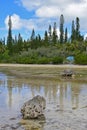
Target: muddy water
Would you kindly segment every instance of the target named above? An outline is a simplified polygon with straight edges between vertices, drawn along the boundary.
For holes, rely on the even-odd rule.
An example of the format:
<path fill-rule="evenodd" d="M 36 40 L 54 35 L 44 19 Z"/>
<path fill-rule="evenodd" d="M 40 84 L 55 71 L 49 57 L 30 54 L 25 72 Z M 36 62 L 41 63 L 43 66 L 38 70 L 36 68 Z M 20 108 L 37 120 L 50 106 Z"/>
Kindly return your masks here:
<path fill-rule="evenodd" d="M 87 83 L 79 82 L 75 82 L 70 79 L 70 80 L 65 79 L 60 81 L 56 80 L 44 79 L 28 79 L 30 78 L 24 79 L 19 79 L 13 76 L 9 76 L 3 73 L 0 73 L 0 130 L 28 130 L 25 126 L 20 124 L 22 117 L 20 111 L 20 109 L 24 102 L 30 99 L 38 94 L 44 96 L 46 100 L 46 109 L 44 115 L 45 115 L 45 119 L 42 121 L 38 121 L 38 123 L 35 119 L 35 122 L 41 125 L 40 126 L 39 128 L 33 128 L 29 129 L 30 130 L 34 129 L 35 130 L 87 130 Z"/>

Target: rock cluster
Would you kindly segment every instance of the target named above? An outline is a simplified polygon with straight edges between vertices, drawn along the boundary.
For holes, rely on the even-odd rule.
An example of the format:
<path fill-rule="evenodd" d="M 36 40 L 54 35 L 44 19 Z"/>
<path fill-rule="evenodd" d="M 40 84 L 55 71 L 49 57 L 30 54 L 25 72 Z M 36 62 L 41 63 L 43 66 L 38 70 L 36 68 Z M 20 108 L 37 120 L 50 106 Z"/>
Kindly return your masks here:
<path fill-rule="evenodd" d="M 24 104 L 21 109 L 21 113 L 22 113 L 24 119 L 34 119 L 39 117 L 43 115 L 43 110 L 44 110 L 46 106 L 46 102 L 45 98 L 39 95 L 36 96 L 30 100 L 24 103 Z"/>

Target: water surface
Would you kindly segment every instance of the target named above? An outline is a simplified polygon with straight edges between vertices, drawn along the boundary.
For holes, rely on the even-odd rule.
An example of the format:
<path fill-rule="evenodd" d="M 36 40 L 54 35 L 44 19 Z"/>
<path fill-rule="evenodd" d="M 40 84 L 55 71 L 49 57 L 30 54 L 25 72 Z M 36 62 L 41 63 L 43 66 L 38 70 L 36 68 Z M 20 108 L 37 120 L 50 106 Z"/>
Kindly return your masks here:
<path fill-rule="evenodd" d="M 87 109 L 87 83 L 81 82 L 73 82 L 75 81 L 65 79 L 60 81 L 59 80 L 41 79 L 28 79 L 30 78 L 25 79 L 17 78 L 14 76 L 9 76 L 4 73 L 0 73 L 0 126 L 1 130 L 3 130 L 5 129 L 5 125 L 9 124 L 10 125 L 14 125 L 20 121 L 22 117 L 20 111 L 21 107 L 25 101 L 26 101 L 39 94 L 40 95 L 46 98 L 46 107 L 45 116 L 46 120 L 44 124 L 42 126 L 41 130 L 59 130 L 57 129 L 66 130 L 86 130 L 87 128 L 87 119 L 86 115 Z"/>

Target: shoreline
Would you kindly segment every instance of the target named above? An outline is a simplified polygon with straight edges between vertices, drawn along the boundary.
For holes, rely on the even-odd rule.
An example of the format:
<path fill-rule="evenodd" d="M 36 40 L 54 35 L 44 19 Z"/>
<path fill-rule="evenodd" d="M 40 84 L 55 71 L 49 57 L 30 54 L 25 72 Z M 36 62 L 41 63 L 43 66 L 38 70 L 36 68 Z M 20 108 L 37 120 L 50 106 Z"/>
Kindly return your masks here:
<path fill-rule="evenodd" d="M 23 78 L 38 79 L 58 79 L 56 80 L 60 79 L 59 80 L 65 79 L 61 77 L 61 73 L 65 70 L 71 70 L 75 73 L 74 74 L 72 78 L 72 80 L 87 81 L 87 65 L 78 65 L 66 64 L 60 65 L 44 64 L 46 65 L 40 64 L 0 64 L 0 71 L 3 72 L 7 73 L 8 74 L 15 75 L 17 77 Z"/>
<path fill-rule="evenodd" d="M 83 69 L 87 68 L 87 65 L 80 65 L 66 64 L 61 64 L 57 65 L 49 64 L 6 64 L 8 63 L 4 64 L 2 63 L 1 62 L 0 67 L 47 67 L 51 68 L 49 67 L 55 68 L 53 67 L 62 68 L 85 68 Z"/>

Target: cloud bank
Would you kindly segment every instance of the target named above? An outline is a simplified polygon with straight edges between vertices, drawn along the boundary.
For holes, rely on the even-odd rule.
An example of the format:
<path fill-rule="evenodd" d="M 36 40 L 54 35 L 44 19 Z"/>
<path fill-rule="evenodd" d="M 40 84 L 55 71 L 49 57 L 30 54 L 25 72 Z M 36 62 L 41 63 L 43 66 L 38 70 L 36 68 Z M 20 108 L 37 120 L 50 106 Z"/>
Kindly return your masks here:
<path fill-rule="evenodd" d="M 71 18 L 72 19 L 78 16 L 78 17 L 83 18 L 85 18 L 86 14 L 87 6 L 87 0 L 59 0 L 61 1 L 57 0 L 35 0 L 29 1 L 31 0 L 19 0 L 21 1 L 21 5 L 27 10 L 30 11 L 35 10 L 35 13 L 37 17 L 51 17 L 49 18 L 54 17 L 58 17 L 62 14 L 68 18 Z"/>

